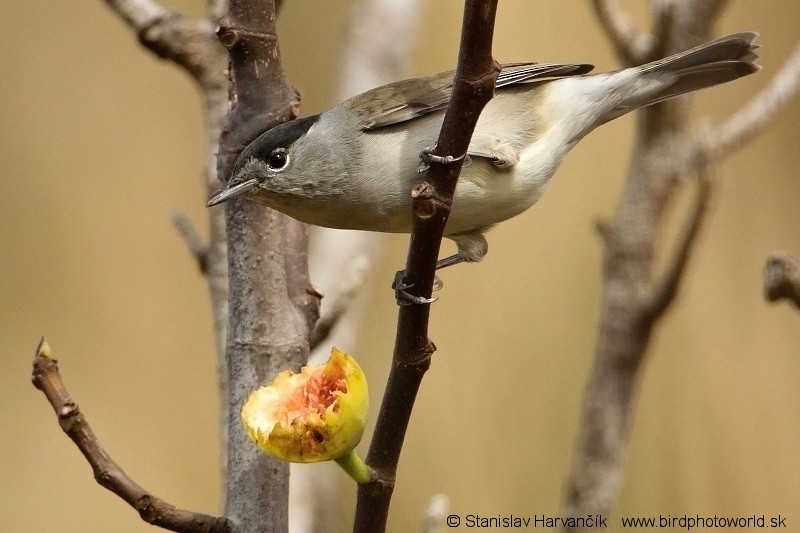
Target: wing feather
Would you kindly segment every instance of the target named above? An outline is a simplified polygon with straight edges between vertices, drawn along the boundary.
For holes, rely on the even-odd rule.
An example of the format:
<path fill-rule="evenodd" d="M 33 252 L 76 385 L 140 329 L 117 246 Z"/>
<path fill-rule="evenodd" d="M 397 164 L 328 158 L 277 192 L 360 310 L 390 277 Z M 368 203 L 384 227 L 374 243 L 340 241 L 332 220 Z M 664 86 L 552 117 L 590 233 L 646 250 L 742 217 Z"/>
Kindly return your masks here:
<path fill-rule="evenodd" d="M 445 109 L 451 97 L 454 70 L 435 75 L 396 82 L 373 89 L 347 100 L 342 105 L 357 117 L 361 123 L 363 131 L 369 131 L 401 123 L 431 113 Z M 496 83 L 496 89 L 570 76 L 582 75 L 592 70 L 593 66 L 586 64 L 559 64 L 514 63 L 504 65 Z"/>

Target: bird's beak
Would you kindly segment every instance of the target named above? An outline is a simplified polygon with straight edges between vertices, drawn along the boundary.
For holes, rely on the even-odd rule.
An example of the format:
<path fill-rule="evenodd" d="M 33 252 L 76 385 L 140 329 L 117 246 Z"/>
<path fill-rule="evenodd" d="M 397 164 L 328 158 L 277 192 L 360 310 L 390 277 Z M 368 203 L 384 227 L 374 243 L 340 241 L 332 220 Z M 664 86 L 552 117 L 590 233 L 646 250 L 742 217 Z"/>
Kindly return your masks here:
<path fill-rule="evenodd" d="M 229 185 L 212 195 L 207 202 L 207 207 L 218 205 L 228 200 L 239 196 L 251 190 L 258 184 L 258 179 L 252 178 L 248 180 L 234 185 Z"/>

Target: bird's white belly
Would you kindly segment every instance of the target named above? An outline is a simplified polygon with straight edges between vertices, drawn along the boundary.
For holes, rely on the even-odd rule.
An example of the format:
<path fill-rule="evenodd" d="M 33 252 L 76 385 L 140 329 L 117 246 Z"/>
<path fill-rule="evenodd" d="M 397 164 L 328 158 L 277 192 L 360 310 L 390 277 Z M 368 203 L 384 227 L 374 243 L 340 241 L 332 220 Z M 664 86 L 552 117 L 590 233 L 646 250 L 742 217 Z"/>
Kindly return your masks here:
<path fill-rule="evenodd" d="M 502 168 L 481 157 L 473 157 L 470 163 L 463 167 L 456 189 L 452 208 L 445 232 L 449 235 L 487 228 L 521 213 L 533 205 L 545 191 L 548 181 L 572 144 L 567 124 L 552 125 L 545 132 L 532 126 L 536 121 L 529 112 L 513 114 L 508 112 L 488 114 L 503 119 L 499 125 L 484 113 L 479 122 L 470 146 L 470 152 L 491 153 L 495 142 L 513 147 L 519 159 L 513 166 Z M 357 196 L 372 207 L 364 210 L 363 216 L 371 220 L 353 221 L 373 230 L 388 232 L 409 232 L 411 224 L 411 189 L 421 176 L 416 172 L 420 165 L 419 151 L 435 144 L 441 125 L 442 113 L 438 113 L 416 119 L 412 137 L 408 132 L 407 125 L 400 125 L 365 134 L 362 140 L 363 154 L 362 162 L 364 173 L 369 179 L 363 181 Z M 510 104 L 503 98 L 497 98 L 489 104 L 501 108 Z"/>

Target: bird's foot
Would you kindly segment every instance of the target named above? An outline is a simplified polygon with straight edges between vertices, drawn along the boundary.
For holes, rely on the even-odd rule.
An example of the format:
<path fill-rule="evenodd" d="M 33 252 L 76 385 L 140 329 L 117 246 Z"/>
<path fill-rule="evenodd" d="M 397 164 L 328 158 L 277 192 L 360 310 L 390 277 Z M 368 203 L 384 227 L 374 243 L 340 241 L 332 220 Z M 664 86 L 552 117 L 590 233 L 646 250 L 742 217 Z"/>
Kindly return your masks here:
<path fill-rule="evenodd" d="M 456 157 L 450 155 L 444 156 L 433 155 L 434 147 L 426 147 L 420 152 L 419 156 L 422 162 L 422 164 L 418 170 L 418 173 L 422 173 L 426 171 L 430 168 L 430 164 L 433 163 L 447 165 L 457 162 L 465 158 L 467 154 L 466 153 Z"/>
<path fill-rule="evenodd" d="M 392 288 L 395 292 L 396 301 L 398 305 L 414 305 L 431 304 L 439 298 L 427 298 L 410 294 L 406 289 L 412 286 L 405 283 L 404 278 L 405 271 L 401 270 L 396 273 L 392 284 Z M 433 291 L 439 290 L 443 287 L 443 283 L 437 275 L 434 279 Z"/>

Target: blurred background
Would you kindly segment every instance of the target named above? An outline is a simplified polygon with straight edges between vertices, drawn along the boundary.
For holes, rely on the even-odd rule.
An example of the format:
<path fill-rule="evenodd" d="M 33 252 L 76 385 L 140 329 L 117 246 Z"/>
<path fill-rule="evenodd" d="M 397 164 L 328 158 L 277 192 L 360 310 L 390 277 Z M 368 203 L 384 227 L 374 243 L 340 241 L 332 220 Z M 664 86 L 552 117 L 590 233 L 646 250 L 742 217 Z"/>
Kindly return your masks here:
<path fill-rule="evenodd" d="M 0 153 L 4 175 L 0 204 L 0 397 L 6 407 L 0 413 L 0 523 L 10 532 L 152 532 L 127 505 L 95 483 L 88 464 L 60 429 L 44 396 L 30 385 L 30 364 L 40 336 L 48 336 L 68 387 L 110 453 L 142 486 L 180 507 L 216 514 L 219 496 L 216 365 L 206 284 L 169 220 L 170 210 L 180 209 L 205 229 L 204 126 L 197 90 L 183 72 L 142 49 L 133 33 L 101 2 L 0 1 L 6 24 L 0 35 Z M 633 116 L 601 127 L 575 147 L 537 207 L 491 231 L 486 261 L 443 271 L 445 286 L 432 312 L 431 336 L 438 347 L 415 408 L 401 462 L 390 520 L 391 532 L 416 531 L 432 495 L 447 494 L 453 514 L 557 514 L 576 432 L 583 388 L 594 352 L 600 292 L 601 245 L 593 224 L 612 215 L 622 186 L 632 138 Z M 712 207 L 677 301 L 657 329 L 639 387 L 630 449 L 615 515 L 785 515 L 791 531 L 800 526 L 800 314 L 786 304 L 768 305 L 762 297 L 761 271 L 767 254 L 782 248 L 800 255 L 800 99 L 796 98 L 765 133 L 717 167 Z M 494 55 L 502 62 L 529 60 L 595 63 L 599 72 L 619 67 L 588 2 L 508 0 L 499 4 Z M 289 79 L 303 94 L 303 115 L 322 111 L 338 101 L 339 73 L 352 2 L 296 0 L 287 4 L 279 20 L 279 36 Z M 719 22 L 717 35 L 744 30 L 760 31 L 763 72 L 696 97 L 695 122 L 724 120 L 769 81 L 800 39 L 800 10 L 794 1 L 763 3 L 735 1 Z M 361 297 L 365 315 L 346 350 L 358 358 L 370 378 L 373 415 L 377 410 L 393 347 L 396 307 L 388 284 L 405 259 L 407 236 L 386 236 Z M 457 53 L 462 1 L 425 2 L 403 77 L 453 69 Z M 335 529 L 348 529 L 355 487 L 333 470 L 344 497 Z M 201 16 L 203 2 L 178 0 L 163 3 L 190 15 Z M 628 2 L 642 25 L 648 19 L 644 3 Z"/>

